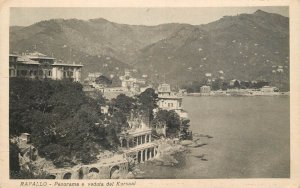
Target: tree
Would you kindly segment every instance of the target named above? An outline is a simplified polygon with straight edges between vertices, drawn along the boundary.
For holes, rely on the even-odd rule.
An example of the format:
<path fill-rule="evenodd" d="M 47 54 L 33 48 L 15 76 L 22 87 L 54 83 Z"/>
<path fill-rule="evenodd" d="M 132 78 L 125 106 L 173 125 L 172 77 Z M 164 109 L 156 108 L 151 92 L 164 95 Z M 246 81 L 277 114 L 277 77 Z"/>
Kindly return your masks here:
<path fill-rule="evenodd" d="M 188 93 L 191 93 L 200 92 L 200 87 L 204 85 L 205 85 L 206 81 L 204 78 L 201 82 L 197 81 L 193 81 L 188 83 L 188 84 L 183 85 L 182 88 L 187 90 Z"/>
<path fill-rule="evenodd" d="M 99 84 L 106 86 L 108 86 L 112 84 L 112 80 L 111 80 L 105 76 L 103 75 L 100 76 L 95 79 L 95 81 L 98 85 Z"/>
<path fill-rule="evenodd" d="M 176 132 L 180 130 L 181 123 L 179 115 L 173 110 L 169 111 L 165 110 L 159 110 L 157 113 L 155 118 L 154 121 L 165 123 L 165 124 L 167 127 L 167 132 L 171 132 L 172 133 Z"/>
<path fill-rule="evenodd" d="M 250 88 L 250 84 L 252 84 L 248 81 L 241 81 L 241 83 L 240 84 L 242 89 Z"/>
<path fill-rule="evenodd" d="M 9 142 L 9 162 L 10 174 L 19 172 L 20 170 L 19 158 L 18 156 L 20 152 L 19 148 L 18 147 L 15 143 Z"/>
<path fill-rule="evenodd" d="M 212 82 L 212 90 L 218 90 L 222 89 L 223 81 L 222 80 L 218 78 L 217 80 L 216 78 L 216 80 Z"/>
<path fill-rule="evenodd" d="M 138 96 L 138 107 L 139 111 L 143 111 L 146 116 L 149 116 L 150 120 L 154 119 L 153 118 L 153 109 L 155 109 L 157 107 L 158 95 L 156 94 L 154 89 L 150 88 L 148 88 Z"/>
<path fill-rule="evenodd" d="M 229 86 L 229 83 L 227 82 L 223 82 L 222 85 L 221 89 L 223 90 L 227 90 Z"/>
<path fill-rule="evenodd" d="M 117 144 L 116 137 L 117 131 L 126 125 L 126 115 L 117 115 L 111 118 L 101 114 L 100 110 L 100 106 L 105 104 L 105 99 L 101 96 L 90 98 L 85 95 L 80 84 L 65 80 L 61 81 L 47 80 L 42 81 L 36 80 L 29 80 L 17 78 L 10 80 L 10 102 L 9 117 L 10 137 L 13 137 L 21 133 L 26 132 L 30 133 L 32 144 L 39 150 L 39 154 L 46 158 L 52 160 L 56 166 L 74 165 L 79 161 L 84 163 L 88 163 L 94 161 L 99 148 L 113 149 Z M 133 101 L 127 104 L 125 99 L 121 97 L 117 102 L 118 107 L 121 107 L 124 111 L 131 107 Z M 112 124 L 112 126 L 105 126 L 108 124 Z"/>
<path fill-rule="evenodd" d="M 112 104 L 113 108 L 114 108 L 124 113 L 124 114 L 128 114 L 132 111 L 131 110 L 135 109 L 135 104 L 136 100 L 134 98 L 126 96 L 125 94 L 122 94 L 118 95 L 116 99 L 112 101 Z"/>
<path fill-rule="evenodd" d="M 235 80 L 234 84 L 234 88 L 240 88 L 240 82 L 237 80 Z"/>

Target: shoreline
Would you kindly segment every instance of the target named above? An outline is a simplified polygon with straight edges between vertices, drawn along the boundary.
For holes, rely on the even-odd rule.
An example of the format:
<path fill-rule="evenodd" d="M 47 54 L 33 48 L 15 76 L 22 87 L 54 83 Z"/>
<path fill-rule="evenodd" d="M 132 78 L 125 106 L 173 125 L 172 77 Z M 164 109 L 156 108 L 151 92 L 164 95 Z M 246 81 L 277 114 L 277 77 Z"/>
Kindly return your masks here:
<path fill-rule="evenodd" d="M 255 97 L 259 96 L 260 97 L 275 97 L 286 96 L 290 96 L 290 93 L 288 92 L 283 92 L 285 93 L 275 94 L 251 94 L 253 95 L 249 94 L 209 94 L 193 93 L 189 93 L 183 96 L 200 97 L 220 97 L 218 96 L 225 97 Z"/>

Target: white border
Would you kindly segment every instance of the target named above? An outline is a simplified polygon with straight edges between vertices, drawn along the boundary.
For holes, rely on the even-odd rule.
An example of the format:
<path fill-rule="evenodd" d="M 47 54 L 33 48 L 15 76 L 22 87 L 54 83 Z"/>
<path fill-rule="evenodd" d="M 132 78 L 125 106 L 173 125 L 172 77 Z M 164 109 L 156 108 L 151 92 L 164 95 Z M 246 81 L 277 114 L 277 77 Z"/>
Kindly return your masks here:
<path fill-rule="evenodd" d="M 175 0 L 147 0 L 143 1 L 135 0 L 54 0 L 43 1 L 39 0 L 7 0 L 0 3 L 0 69 L 0 113 L 1 117 L 0 126 L 0 166 L 1 170 L 0 183 L 0 188 L 15 187 L 20 187 L 21 180 L 9 180 L 8 171 L 8 91 L 9 87 L 8 80 L 8 58 L 9 50 L 8 46 L 9 42 L 9 8 L 12 7 L 221 7 L 268 6 L 289 6 L 290 16 L 290 70 L 291 90 L 290 102 L 291 132 L 290 136 L 291 142 L 291 177 L 288 179 L 191 179 L 185 180 L 173 179 L 171 180 L 167 179 L 159 180 L 155 179 L 151 180 L 123 180 L 131 182 L 136 181 L 136 187 L 187 187 L 191 188 L 206 187 L 262 187 L 282 188 L 285 187 L 300 188 L 300 154 L 299 156 L 300 130 L 299 126 L 300 118 L 300 83 L 300 64 L 299 60 L 300 48 L 300 40 L 299 36 L 300 30 L 300 0 L 187 0 L 183 1 Z M 65 180 L 59 182 L 83 182 L 78 180 Z M 98 182 L 117 182 L 113 180 L 99 180 Z M 94 182 L 94 180 L 84 180 L 84 182 Z M 50 179 L 42 182 L 51 182 Z"/>

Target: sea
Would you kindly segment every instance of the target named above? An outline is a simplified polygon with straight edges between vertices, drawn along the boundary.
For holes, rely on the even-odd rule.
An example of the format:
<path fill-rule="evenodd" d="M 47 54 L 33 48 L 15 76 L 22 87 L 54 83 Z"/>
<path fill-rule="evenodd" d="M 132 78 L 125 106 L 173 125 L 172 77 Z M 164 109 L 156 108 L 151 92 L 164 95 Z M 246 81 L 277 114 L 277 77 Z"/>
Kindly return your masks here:
<path fill-rule="evenodd" d="M 289 96 L 255 96 L 251 97 L 235 96 L 185 96 L 183 102 L 183 107 L 188 112 L 190 120 L 190 128 L 193 132 L 193 136 L 205 144 L 201 147 L 191 148 L 183 155 L 177 156 L 179 164 L 172 166 L 159 166 L 149 162 L 139 165 L 140 170 L 143 172 L 140 178 L 155 179 L 204 179 L 253 178 L 290 178 L 290 100 Z M 196 156 L 202 156 L 201 158 Z"/>

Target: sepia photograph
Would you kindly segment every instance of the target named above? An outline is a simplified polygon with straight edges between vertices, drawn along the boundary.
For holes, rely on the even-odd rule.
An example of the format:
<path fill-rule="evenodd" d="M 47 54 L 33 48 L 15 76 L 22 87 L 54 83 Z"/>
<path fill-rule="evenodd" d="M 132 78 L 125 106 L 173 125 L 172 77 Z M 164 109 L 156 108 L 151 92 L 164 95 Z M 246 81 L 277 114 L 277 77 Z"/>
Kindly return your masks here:
<path fill-rule="evenodd" d="M 9 150 L 10 179 L 179 179 L 220 178 L 290 178 L 289 45 L 289 7 L 229 7 L 195 8 L 30 8 L 10 8 L 9 49 Z"/>
<path fill-rule="evenodd" d="M 300 175 L 296 168 L 299 164 L 299 122 L 296 96 L 300 90 L 298 79 L 300 65 L 295 54 L 299 46 L 295 39 L 296 23 L 300 22 L 294 15 L 296 8 L 286 3 L 227 4 L 221 5 L 211 4 L 195 6 L 176 2 L 158 6 L 143 3 L 121 4 L 103 2 L 95 5 L 91 2 L 68 4 L 30 4 L 13 2 L 1 5 L 1 64 L 0 75 L 2 88 L 1 97 L 0 163 L 1 169 L 0 187 L 92 187 L 144 187 L 209 187 L 209 182 L 218 182 L 215 187 L 226 185 L 253 187 L 271 182 L 272 187 L 300 187 L 296 182 Z"/>

